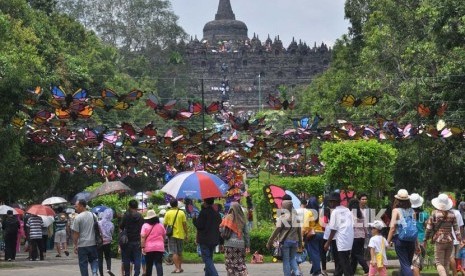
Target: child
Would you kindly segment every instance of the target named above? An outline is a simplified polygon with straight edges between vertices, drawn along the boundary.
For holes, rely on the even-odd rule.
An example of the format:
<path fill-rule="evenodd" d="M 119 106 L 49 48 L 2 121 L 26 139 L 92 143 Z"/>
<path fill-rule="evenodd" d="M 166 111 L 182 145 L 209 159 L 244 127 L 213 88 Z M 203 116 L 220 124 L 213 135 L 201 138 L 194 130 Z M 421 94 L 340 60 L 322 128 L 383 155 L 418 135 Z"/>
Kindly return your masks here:
<path fill-rule="evenodd" d="M 371 227 L 372 235 L 369 241 L 368 247 L 370 250 L 370 257 L 369 276 L 375 276 L 378 272 L 380 276 L 387 276 L 387 271 L 386 266 L 387 264 L 386 249 L 388 246 L 387 240 L 381 235 L 381 231 L 385 226 L 383 222 L 379 220 L 376 220 L 372 223 L 367 224 Z M 377 258 L 378 252 L 382 255 Z"/>

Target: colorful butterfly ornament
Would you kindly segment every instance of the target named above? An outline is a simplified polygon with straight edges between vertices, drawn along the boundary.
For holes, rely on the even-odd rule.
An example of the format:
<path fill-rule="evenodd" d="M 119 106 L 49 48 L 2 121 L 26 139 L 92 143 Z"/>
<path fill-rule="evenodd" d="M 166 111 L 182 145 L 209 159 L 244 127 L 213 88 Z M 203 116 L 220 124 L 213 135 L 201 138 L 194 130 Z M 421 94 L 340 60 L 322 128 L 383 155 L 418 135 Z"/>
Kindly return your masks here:
<path fill-rule="evenodd" d="M 106 111 L 115 110 L 126 110 L 130 108 L 132 102 L 135 102 L 143 96 L 143 92 L 139 90 L 135 89 L 132 90 L 128 93 L 121 95 L 119 95 L 110 88 L 106 88 L 101 91 L 101 98 L 94 98 L 92 101 L 93 105 L 97 107 L 102 108 Z"/>
<path fill-rule="evenodd" d="M 36 86 L 35 88 L 30 88 L 26 89 L 27 95 L 23 101 L 22 103 L 26 106 L 32 107 L 36 105 L 38 103 L 39 99 L 42 95 L 43 90 L 42 89 L 40 86 Z"/>
<path fill-rule="evenodd" d="M 339 103 L 343 106 L 346 107 L 351 107 L 368 106 L 372 106 L 376 105 L 379 101 L 379 98 L 375 96 L 367 96 L 363 98 L 357 98 L 353 95 L 351 94 L 347 94 L 349 95 L 344 95 L 341 99 Z"/>
<path fill-rule="evenodd" d="M 417 111 L 420 117 L 423 118 L 431 118 L 435 116 L 441 117 L 444 116 L 445 113 L 447 109 L 448 105 L 447 103 L 443 102 L 437 108 L 429 107 L 422 103 L 420 103 L 417 107 Z"/>
<path fill-rule="evenodd" d="M 296 209 L 300 208 L 300 200 L 292 191 L 284 189 L 285 188 L 275 185 L 270 185 L 264 186 L 264 189 L 265 197 L 268 198 L 269 203 L 272 205 L 273 209 L 273 215 L 276 220 L 277 216 L 277 210 L 282 208 L 282 203 L 283 199 L 282 199 L 284 195 L 288 195 L 291 197 L 294 209 Z"/>
<path fill-rule="evenodd" d="M 21 116 L 14 115 L 11 119 L 11 125 L 14 127 L 18 129 L 22 129 L 26 124 L 26 119 L 19 117 Z"/>
<path fill-rule="evenodd" d="M 50 100 L 50 104 L 57 109 L 59 108 L 64 109 L 68 109 L 73 104 L 79 104 L 85 102 L 88 98 L 88 94 L 87 90 L 81 88 L 72 94 L 67 94 L 61 86 L 52 86 L 51 89 L 52 98 Z"/>
<path fill-rule="evenodd" d="M 277 97 L 274 96 L 270 94 L 269 93 L 267 103 L 270 107 L 271 109 L 276 110 L 282 110 L 280 109 L 286 110 L 288 109 L 293 110 L 295 107 L 295 100 L 293 96 L 291 97 L 291 101 L 287 100 L 286 98 L 282 101 Z"/>

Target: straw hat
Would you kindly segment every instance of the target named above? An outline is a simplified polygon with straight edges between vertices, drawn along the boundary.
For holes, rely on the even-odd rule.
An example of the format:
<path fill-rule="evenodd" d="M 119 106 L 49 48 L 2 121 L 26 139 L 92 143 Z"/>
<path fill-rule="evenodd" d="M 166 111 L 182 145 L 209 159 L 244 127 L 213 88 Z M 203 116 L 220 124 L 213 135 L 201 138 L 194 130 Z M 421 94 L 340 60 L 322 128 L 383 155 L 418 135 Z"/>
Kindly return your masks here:
<path fill-rule="evenodd" d="M 145 219 L 149 219 L 153 218 L 157 216 L 156 212 L 153 210 L 148 210 L 145 217 L 143 218 Z"/>
<path fill-rule="evenodd" d="M 407 200 L 409 199 L 409 195 L 407 190 L 403 189 L 400 189 L 394 197 L 399 200 Z"/>
<path fill-rule="evenodd" d="M 424 202 L 424 198 L 422 197 L 417 193 L 412 193 L 410 196 L 411 207 L 414 208 L 418 208 L 422 206 Z"/>
<path fill-rule="evenodd" d="M 439 196 L 435 198 L 431 201 L 433 206 L 437 209 L 443 211 L 447 211 L 451 209 L 453 205 L 453 203 L 452 201 L 447 194 L 440 194 Z"/>

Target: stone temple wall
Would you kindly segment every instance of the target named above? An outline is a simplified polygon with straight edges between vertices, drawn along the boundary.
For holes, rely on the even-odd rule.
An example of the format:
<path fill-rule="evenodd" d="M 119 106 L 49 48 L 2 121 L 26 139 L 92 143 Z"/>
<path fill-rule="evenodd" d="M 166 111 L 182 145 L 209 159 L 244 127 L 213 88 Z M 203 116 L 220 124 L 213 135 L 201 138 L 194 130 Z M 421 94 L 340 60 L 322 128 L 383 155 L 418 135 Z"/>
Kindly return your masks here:
<path fill-rule="evenodd" d="M 184 58 L 190 67 L 189 72 L 191 78 L 204 79 L 204 89 L 205 103 L 218 100 L 228 101 L 234 110 L 257 111 L 260 103 L 266 108 L 266 100 L 269 94 L 277 95 L 279 86 L 284 85 L 291 88 L 297 85 L 308 85 L 314 77 L 327 69 L 331 59 L 331 50 L 325 45 L 315 46 L 311 48 L 304 43 L 293 41 L 287 48 L 283 47 L 282 42 L 277 38 L 273 41 L 269 38 L 263 43 L 255 36 L 251 41 L 220 41 L 211 45 L 205 40 L 201 42 L 193 38 L 186 46 Z M 194 93 L 199 93 L 199 88 L 193 89 Z"/>

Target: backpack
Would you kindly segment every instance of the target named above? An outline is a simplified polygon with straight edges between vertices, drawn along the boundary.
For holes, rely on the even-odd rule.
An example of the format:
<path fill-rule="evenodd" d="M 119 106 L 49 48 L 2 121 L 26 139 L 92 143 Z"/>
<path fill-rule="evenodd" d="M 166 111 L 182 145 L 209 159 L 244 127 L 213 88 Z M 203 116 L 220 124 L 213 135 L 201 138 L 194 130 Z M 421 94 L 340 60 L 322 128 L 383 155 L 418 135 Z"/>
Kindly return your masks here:
<path fill-rule="evenodd" d="M 398 228 L 398 238 L 402 241 L 416 241 L 417 239 L 418 234 L 417 223 L 415 219 L 413 217 L 413 211 L 411 208 L 409 212 L 404 211 L 404 209 L 400 209 L 401 211 L 401 219 L 397 226 Z"/>

